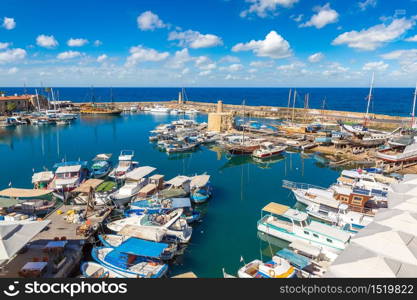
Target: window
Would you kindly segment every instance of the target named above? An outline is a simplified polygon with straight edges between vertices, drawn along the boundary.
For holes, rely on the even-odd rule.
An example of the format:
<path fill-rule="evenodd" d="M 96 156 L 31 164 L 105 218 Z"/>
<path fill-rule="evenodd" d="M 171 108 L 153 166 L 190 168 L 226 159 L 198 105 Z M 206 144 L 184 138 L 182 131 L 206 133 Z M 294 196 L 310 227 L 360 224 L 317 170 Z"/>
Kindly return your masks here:
<path fill-rule="evenodd" d="M 320 237 L 318 235 L 313 233 L 313 237 L 318 238 Z"/>
<path fill-rule="evenodd" d="M 310 233 L 308 231 L 304 231 L 304 233 L 305 235 L 309 235 Z"/>
<path fill-rule="evenodd" d="M 326 238 L 326 241 L 330 243 L 334 242 L 331 240 L 332 239 Z"/>

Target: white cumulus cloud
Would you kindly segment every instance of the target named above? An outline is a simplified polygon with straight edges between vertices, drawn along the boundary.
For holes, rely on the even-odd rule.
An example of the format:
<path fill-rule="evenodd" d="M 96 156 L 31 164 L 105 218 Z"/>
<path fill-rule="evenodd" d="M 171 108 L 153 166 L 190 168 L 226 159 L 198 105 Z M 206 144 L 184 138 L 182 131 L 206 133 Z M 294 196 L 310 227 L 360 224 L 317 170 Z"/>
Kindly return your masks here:
<path fill-rule="evenodd" d="M 15 18 L 4 17 L 2 26 L 4 26 L 2 27 L 8 30 L 11 30 L 15 28 L 16 27 L 16 23 L 14 19 Z"/>
<path fill-rule="evenodd" d="M 390 42 L 398 38 L 415 25 L 415 21 L 414 18 L 410 19 L 402 18 L 400 19 L 394 19 L 389 25 L 381 24 L 376 25 L 371 27 L 367 29 L 363 29 L 360 31 L 355 31 L 355 30 L 343 33 L 334 39 L 332 43 L 334 45 L 340 45 L 345 44 L 349 47 L 358 49 L 363 50 L 374 50 L 379 47 L 386 43 Z"/>
<path fill-rule="evenodd" d="M 15 74 L 20 70 L 16 67 L 11 67 L 13 68 L 8 69 L 7 73 L 10 74 Z"/>
<path fill-rule="evenodd" d="M 262 57 L 268 57 L 276 59 L 284 58 L 288 57 L 292 55 L 292 51 L 288 42 L 280 35 L 275 31 L 271 31 L 265 38 L 264 40 L 252 40 L 247 43 L 240 43 L 235 45 L 231 50 L 235 52 L 244 51 L 253 51 L 257 56 Z"/>
<path fill-rule="evenodd" d="M 10 45 L 10 43 L 6 42 L 0 42 L 0 50 L 8 48 Z"/>
<path fill-rule="evenodd" d="M 81 56 L 81 53 L 77 51 L 66 51 L 58 54 L 57 57 L 58 59 L 63 60 L 72 59 Z"/>
<path fill-rule="evenodd" d="M 97 62 L 101 63 L 105 61 L 106 59 L 107 61 L 108 56 L 105 54 L 103 54 L 97 57 Z"/>
<path fill-rule="evenodd" d="M 316 63 L 320 61 L 324 58 L 324 54 L 320 52 L 312 54 L 308 57 L 308 61 L 312 63 Z"/>
<path fill-rule="evenodd" d="M 127 67 L 131 67 L 141 62 L 146 62 L 150 61 L 152 62 L 156 62 L 164 60 L 169 56 L 169 52 L 159 52 L 154 49 L 144 47 L 140 45 L 139 46 L 135 46 L 130 48 L 129 53 L 130 51 L 130 55 L 127 59 L 125 64 Z"/>
<path fill-rule="evenodd" d="M 278 6 L 289 8 L 299 1 L 300 0 L 246 0 L 246 2 L 251 3 L 250 7 L 247 9 L 241 12 L 240 16 L 245 17 L 253 13 L 260 17 L 264 18 L 265 17 L 271 12 L 275 12 Z"/>
<path fill-rule="evenodd" d="M 358 7 L 359 5 L 360 10 L 364 11 L 369 7 L 375 7 L 377 4 L 377 0 L 366 0 L 362 2 L 358 2 Z"/>
<path fill-rule="evenodd" d="M 79 47 L 83 46 L 88 43 L 88 41 L 87 39 L 79 38 L 72 38 L 67 41 L 67 45 L 71 47 Z"/>
<path fill-rule="evenodd" d="M 316 13 L 316 14 L 311 17 L 310 20 L 305 23 L 301 24 L 300 23 L 300 27 L 309 27 L 313 26 L 317 28 L 318 29 L 320 29 L 327 25 L 332 23 L 336 23 L 338 21 L 339 15 L 335 10 L 330 7 L 330 3 L 328 3 L 323 6 L 318 6 L 313 9 Z"/>
<path fill-rule="evenodd" d="M 417 35 L 415 35 L 411 37 L 405 39 L 405 41 L 412 42 L 417 42 Z"/>
<path fill-rule="evenodd" d="M 158 28 L 163 28 L 167 26 L 159 17 L 159 16 L 150 11 L 146 11 L 137 17 L 137 20 L 138 28 L 142 30 L 143 31 L 148 31 L 148 30 L 152 31 Z"/>
<path fill-rule="evenodd" d="M 169 41 L 178 40 L 181 47 L 189 47 L 194 49 L 214 47 L 223 44 L 222 39 L 216 35 L 212 34 L 201 34 L 200 32 L 191 30 L 180 32 L 174 31 L 170 33 L 168 39 Z"/>
<path fill-rule="evenodd" d="M 20 48 L 15 48 L 17 49 L 8 49 L 4 51 L 0 52 L 0 64 L 3 64 L 10 63 L 22 60 L 25 58 L 27 54 L 25 50 Z"/>
<path fill-rule="evenodd" d="M 43 35 L 39 35 L 36 40 L 36 44 L 41 47 L 48 48 L 53 48 L 57 46 L 59 44 L 53 35 L 49 36 L 42 34 Z"/>
<path fill-rule="evenodd" d="M 378 61 L 376 62 L 371 62 L 365 63 L 362 69 L 366 71 L 371 71 L 369 70 L 378 71 L 383 71 L 385 70 L 390 66 L 382 61 Z"/>
<path fill-rule="evenodd" d="M 102 41 L 98 40 L 95 40 L 93 44 L 94 44 L 94 46 L 98 47 L 102 45 L 103 44 Z"/>

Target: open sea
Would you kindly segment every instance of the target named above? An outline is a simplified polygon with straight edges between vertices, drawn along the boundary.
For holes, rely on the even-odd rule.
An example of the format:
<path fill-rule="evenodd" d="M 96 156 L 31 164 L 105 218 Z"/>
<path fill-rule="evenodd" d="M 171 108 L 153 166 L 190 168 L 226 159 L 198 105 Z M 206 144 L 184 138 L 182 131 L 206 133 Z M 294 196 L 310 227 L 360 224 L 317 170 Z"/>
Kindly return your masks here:
<path fill-rule="evenodd" d="M 339 173 L 326 167 L 312 156 L 298 153 L 286 153 L 272 161 L 263 163 L 256 162 L 249 157 L 229 157 L 218 149 L 202 147 L 198 151 L 189 154 L 169 155 L 156 149 L 154 145 L 148 142 L 149 131 L 161 123 L 166 123 L 178 118 L 170 115 L 155 115 L 139 113 L 112 117 L 82 117 L 68 126 L 21 126 L 10 129 L 0 129 L 0 189 L 7 188 L 10 182 L 13 187 L 31 188 L 31 177 L 33 173 L 45 169 L 51 169 L 54 163 L 64 160 L 91 160 L 97 153 L 112 153 L 115 161 L 121 149 L 131 149 L 136 151 L 136 158 L 142 166 L 147 165 L 156 167 L 158 173 L 166 175 L 167 180 L 179 174 L 188 175 L 200 174 L 206 172 L 210 174 L 214 192 L 212 199 L 206 204 L 197 208 L 204 213 L 203 221 L 194 226 L 192 239 L 184 255 L 178 258 L 170 267 L 171 275 L 192 271 L 200 277 L 222 277 L 222 267 L 229 273 L 235 274 L 241 264 L 240 257 L 246 262 L 259 258 L 267 259 L 280 247 L 286 246 L 274 238 L 264 242 L 265 236 L 258 237 L 256 226 L 263 206 L 272 201 L 294 206 L 295 200 L 288 190 L 281 188 L 282 179 L 305 182 L 326 187 L 335 181 Z M 207 121 L 207 115 L 197 116 L 197 121 Z"/>
<path fill-rule="evenodd" d="M 227 104 L 241 104 L 244 99 L 246 104 L 256 106 L 265 105 L 286 107 L 288 103 L 288 88 L 186 88 L 186 95 L 189 101 L 216 102 L 220 99 Z M 368 94 L 368 88 L 297 88 L 298 97 L 296 101 L 296 107 L 304 107 L 304 94 L 310 93 L 309 107 L 323 109 L 323 103 L 325 109 L 360 112 L 366 111 L 366 98 Z M 371 113 L 378 113 L 392 115 L 409 116 L 411 111 L 414 89 L 410 88 L 374 88 L 373 99 L 370 109 Z M 126 88 L 113 88 L 114 101 L 118 102 L 139 101 L 164 101 L 177 99 L 180 88 Z M 94 97 L 95 101 L 109 101 L 111 92 L 109 87 L 91 88 L 67 88 L 55 87 L 55 91 L 61 100 L 70 100 L 74 102 L 89 102 Z M 21 88 L 1 88 L 6 94 L 23 93 L 25 89 Z M 35 88 L 26 88 L 27 93 L 35 93 Z M 37 89 L 44 92 L 42 88 Z"/>

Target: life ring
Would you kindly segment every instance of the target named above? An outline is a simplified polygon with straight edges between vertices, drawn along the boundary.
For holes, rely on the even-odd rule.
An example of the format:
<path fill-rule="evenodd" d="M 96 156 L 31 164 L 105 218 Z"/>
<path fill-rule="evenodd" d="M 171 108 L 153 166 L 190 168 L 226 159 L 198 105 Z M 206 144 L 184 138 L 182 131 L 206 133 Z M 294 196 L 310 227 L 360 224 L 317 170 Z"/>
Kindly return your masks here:
<path fill-rule="evenodd" d="M 269 269 L 269 273 L 268 271 L 270 277 L 273 278 L 275 278 L 275 272 L 272 268 L 270 271 Z"/>

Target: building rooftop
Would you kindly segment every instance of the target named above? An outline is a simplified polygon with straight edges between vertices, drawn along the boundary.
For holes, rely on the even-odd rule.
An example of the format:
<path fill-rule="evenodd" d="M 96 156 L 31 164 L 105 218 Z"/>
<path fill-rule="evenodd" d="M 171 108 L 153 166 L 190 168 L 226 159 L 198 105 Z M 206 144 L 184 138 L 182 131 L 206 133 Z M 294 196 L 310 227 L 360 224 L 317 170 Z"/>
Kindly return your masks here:
<path fill-rule="evenodd" d="M 0 101 L 4 101 L 19 100 L 29 100 L 36 95 L 28 95 L 24 94 L 26 95 L 21 95 L 5 96 L 0 96 Z"/>

